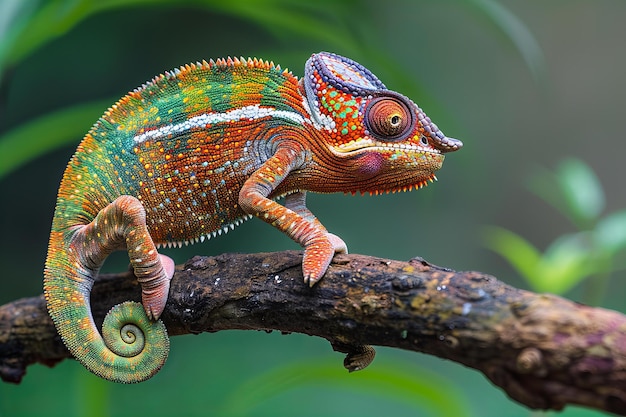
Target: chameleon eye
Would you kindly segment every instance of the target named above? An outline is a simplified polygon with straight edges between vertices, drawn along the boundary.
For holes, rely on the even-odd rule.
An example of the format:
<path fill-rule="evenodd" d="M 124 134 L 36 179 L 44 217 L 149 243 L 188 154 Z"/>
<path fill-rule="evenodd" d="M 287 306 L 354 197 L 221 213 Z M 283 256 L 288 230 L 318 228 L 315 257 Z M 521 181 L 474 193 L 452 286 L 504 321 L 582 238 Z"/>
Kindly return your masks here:
<path fill-rule="evenodd" d="M 405 138 L 410 131 L 412 124 L 412 114 L 406 104 L 394 97 L 379 97 L 372 100 L 367 107 L 365 114 L 365 121 L 370 132 L 379 139 L 384 140 L 401 140 Z"/>

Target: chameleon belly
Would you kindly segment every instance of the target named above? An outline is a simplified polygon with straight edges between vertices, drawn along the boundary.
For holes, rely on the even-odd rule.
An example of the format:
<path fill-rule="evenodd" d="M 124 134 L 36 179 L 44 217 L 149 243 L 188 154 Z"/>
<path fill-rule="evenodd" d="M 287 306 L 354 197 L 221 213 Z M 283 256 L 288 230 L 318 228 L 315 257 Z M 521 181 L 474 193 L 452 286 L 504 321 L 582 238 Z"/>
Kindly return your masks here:
<path fill-rule="evenodd" d="M 60 185 L 46 263 L 44 289 L 50 314 L 67 347 L 90 371 L 115 382 L 140 382 L 157 373 L 167 357 L 168 341 L 165 327 L 157 320 L 164 309 L 173 269 L 171 261 L 156 252 L 158 247 L 200 241 L 228 230 L 249 216 L 257 216 L 282 231 L 304 247 L 303 274 L 310 286 L 320 280 L 336 251 L 345 251 L 345 242 L 328 232 L 305 205 L 306 191 L 329 192 L 382 192 L 418 188 L 431 181 L 443 162 L 443 154 L 461 148 L 461 142 L 444 136 L 411 100 L 387 89 L 370 71 L 353 61 L 327 52 L 310 57 L 302 80 L 272 64 L 254 59 L 230 59 L 192 64 L 161 75 L 128 94 L 108 110 L 86 135 L 67 167 Z M 103 326 L 103 338 L 94 324 L 89 305 L 89 294 L 100 267 L 112 250 L 126 249 L 142 290 L 142 303 L 124 303 L 111 310 Z M 284 204 L 277 203 L 273 198 L 286 194 Z"/>

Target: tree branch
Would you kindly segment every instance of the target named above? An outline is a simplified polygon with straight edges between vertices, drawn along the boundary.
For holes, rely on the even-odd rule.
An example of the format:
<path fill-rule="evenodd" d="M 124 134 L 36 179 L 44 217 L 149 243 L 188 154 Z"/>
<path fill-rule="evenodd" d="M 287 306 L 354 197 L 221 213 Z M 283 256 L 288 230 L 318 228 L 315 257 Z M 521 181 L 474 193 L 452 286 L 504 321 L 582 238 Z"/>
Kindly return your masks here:
<path fill-rule="evenodd" d="M 513 399 L 533 409 L 561 409 L 568 404 L 577 404 L 626 416 L 626 316 L 612 311 L 580 305 L 553 295 L 537 294 L 510 287 L 490 276 L 477 272 L 457 272 L 431 265 L 420 259 L 404 262 L 357 255 L 337 255 L 323 280 L 311 289 L 302 282 L 300 252 L 287 251 L 278 253 L 226 254 L 214 257 L 196 257 L 177 267 L 163 319 L 171 335 L 176 335 L 234 329 L 277 330 L 318 336 L 329 340 L 335 349 L 354 356 L 362 352 L 362 345 L 382 345 L 431 354 L 458 362 L 482 372 Z M 46 311 L 43 296 L 15 301 L 0 307 L 0 375 L 5 382 L 20 382 L 29 364 L 37 362 L 51 365 L 71 356 L 60 340 Z M 140 300 L 140 290 L 132 274 L 101 275 L 92 292 L 92 307 L 96 321 L 101 321 L 111 306 L 126 300 Z"/>

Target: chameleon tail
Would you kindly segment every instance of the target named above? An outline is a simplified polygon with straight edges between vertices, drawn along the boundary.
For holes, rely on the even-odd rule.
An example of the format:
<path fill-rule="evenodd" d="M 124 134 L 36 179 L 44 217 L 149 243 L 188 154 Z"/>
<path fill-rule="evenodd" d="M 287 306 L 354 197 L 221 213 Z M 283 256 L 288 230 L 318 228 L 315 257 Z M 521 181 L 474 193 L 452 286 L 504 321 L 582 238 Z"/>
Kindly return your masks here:
<path fill-rule="evenodd" d="M 93 318 L 90 305 L 90 292 L 100 267 L 110 253 L 126 243 L 128 247 L 137 248 L 137 243 L 132 238 L 137 235 L 144 236 L 141 224 L 128 222 L 129 211 L 118 200 L 100 211 L 91 223 L 59 230 L 59 213 L 55 214 L 45 271 L 44 290 L 49 313 L 67 348 L 88 370 L 101 377 L 114 382 L 129 383 L 141 382 L 153 376 L 162 366 L 167 358 L 169 347 L 169 341 L 166 329 L 161 321 L 154 321 L 149 318 L 142 304 L 134 302 L 126 302 L 113 307 L 105 318 L 101 337 Z M 142 257 L 136 251 L 131 259 L 136 272 L 139 267 L 149 271 L 161 278 L 164 273 L 158 255 Z M 156 253 L 151 240 L 143 244 Z"/>
<path fill-rule="evenodd" d="M 99 333 L 94 322 L 88 305 L 77 304 L 79 299 L 72 297 L 64 302 L 49 303 L 49 312 L 65 344 L 73 355 L 91 372 L 110 381 L 122 383 L 136 383 L 150 378 L 159 371 L 167 359 L 169 348 L 169 341 L 165 327 L 160 320 L 155 322 L 149 320 L 141 304 L 136 302 L 124 302 L 113 307 L 106 316 L 103 325 L 103 337 Z M 46 285 L 46 294 L 48 301 L 52 298 L 55 291 L 52 286 Z"/>

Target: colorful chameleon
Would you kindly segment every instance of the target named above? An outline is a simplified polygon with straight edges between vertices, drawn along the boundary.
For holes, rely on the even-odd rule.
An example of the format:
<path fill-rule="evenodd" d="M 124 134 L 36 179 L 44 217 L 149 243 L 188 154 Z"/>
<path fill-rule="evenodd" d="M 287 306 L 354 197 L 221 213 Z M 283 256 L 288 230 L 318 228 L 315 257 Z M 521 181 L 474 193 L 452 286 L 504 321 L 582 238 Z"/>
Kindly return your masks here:
<path fill-rule="evenodd" d="M 106 111 L 86 135 L 65 170 L 58 194 L 45 270 L 44 290 L 50 315 L 70 352 L 92 372 L 109 380 L 126 383 L 143 381 L 155 374 L 166 360 L 170 344 L 164 325 L 158 319 L 164 309 L 174 268 L 173 260 L 158 253 L 157 248 L 201 241 L 229 230 L 254 215 L 278 228 L 304 247 L 303 272 L 305 282 L 312 286 L 322 278 L 335 252 L 346 252 L 345 242 L 327 231 L 305 205 L 306 192 L 384 192 L 420 188 L 435 179 L 434 172 L 442 166 L 444 153 L 460 149 L 462 142 L 445 136 L 410 99 L 387 89 L 370 71 L 350 59 L 324 52 L 310 56 L 302 80 L 272 64 L 258 59 L 224 59 L 187 65 L 159 76 L 128 94 Z M 113 307 L 104 321 L 101 337 L 90 311 L 90 291 L 101 266 L 111 251 L 126 249 L 142 290 L 142 304 L 129 302 Z M 283 206 L 274 200 L 284 195 Z"/>

